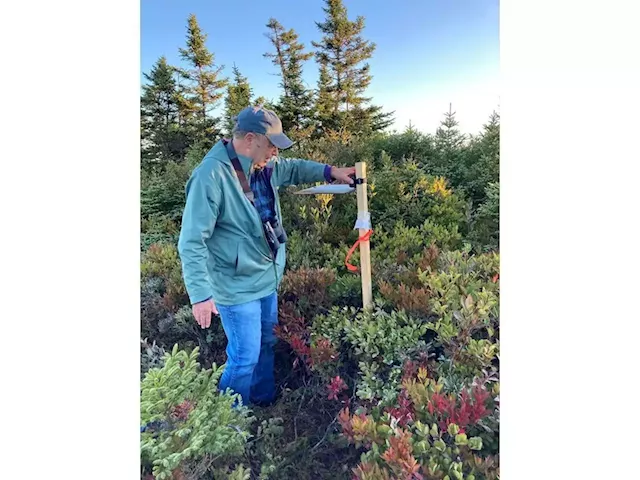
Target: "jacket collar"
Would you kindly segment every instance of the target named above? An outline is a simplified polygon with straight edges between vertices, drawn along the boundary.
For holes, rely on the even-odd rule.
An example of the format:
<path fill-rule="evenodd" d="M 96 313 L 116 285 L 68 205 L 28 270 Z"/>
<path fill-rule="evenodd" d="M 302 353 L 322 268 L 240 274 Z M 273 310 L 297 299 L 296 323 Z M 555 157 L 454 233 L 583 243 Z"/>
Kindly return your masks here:
<path fill-rule="evenodd" d="M 252 163 L 251 159 L 243 155 L 238 155 L 236 152 L 232 141 L 224 139 L 220 142 L 222 146 L 226 153 L 226 159 L 230 165 L 231 163 L 231 159 L 235 156 L 237 156 L 239 160 L 245 174 L 248 177 L 250 174 Z"/>

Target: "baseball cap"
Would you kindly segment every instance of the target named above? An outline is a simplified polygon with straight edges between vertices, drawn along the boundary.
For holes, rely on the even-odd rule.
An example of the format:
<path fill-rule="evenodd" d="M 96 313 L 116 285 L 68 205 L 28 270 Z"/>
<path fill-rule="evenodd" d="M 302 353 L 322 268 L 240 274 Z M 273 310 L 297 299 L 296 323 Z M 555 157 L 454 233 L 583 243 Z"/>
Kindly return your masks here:
<path fill-rule="evenodd" d="M 251 132 L 265 135 L 278 149 L 286 149 L 292 146 L 293 142 L 283 133 L 282 123 L 275 112 L 260 106 L 248 107 L 242 110 L 236 117 L 236 129 L 245 132 Z"/>

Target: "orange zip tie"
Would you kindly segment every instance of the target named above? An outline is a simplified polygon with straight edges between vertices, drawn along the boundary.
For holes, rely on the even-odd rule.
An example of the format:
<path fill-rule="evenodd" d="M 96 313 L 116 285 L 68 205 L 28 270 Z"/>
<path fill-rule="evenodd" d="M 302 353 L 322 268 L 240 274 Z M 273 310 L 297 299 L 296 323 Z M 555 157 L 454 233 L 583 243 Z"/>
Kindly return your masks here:
<path fill-rule="evenodd" d="M 353 265 L 349 263 L 349 259 L 352 255 L 357 247 L 361 242 L 368 241 L 373 232 L 370 228 L 363 236 L 359 237 L 351 248 L 348 252 L 345 260 L 345 264 L 348 269 L 352 272 L 358 272 L 358 267 Z"/>

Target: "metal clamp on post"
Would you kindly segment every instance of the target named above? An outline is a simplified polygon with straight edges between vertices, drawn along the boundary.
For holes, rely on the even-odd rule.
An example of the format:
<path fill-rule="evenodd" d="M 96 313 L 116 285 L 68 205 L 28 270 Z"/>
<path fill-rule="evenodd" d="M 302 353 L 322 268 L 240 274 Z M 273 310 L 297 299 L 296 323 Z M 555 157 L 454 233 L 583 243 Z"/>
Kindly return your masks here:
<path fill-rule="evenodd" d="M 352 178 L 354 182 L 354 185 L 359 185 L 366 184 L 367 182 L 366 176 L 365 178 L 357 178 L 355 174 L 350 175 L 350 177 L 351 178 Z"/>

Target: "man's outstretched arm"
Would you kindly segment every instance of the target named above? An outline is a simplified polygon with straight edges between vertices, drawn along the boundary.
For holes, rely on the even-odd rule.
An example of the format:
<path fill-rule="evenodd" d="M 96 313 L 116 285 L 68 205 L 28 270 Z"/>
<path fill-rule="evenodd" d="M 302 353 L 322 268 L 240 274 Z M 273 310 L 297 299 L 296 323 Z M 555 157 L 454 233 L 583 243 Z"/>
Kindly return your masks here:
<path fill-rule="evenodd" d="M 329 183 L 335 180 L 341 183 L 351 184 L 353 180 L 348 176 L 355 173 L 355 167 L 350 167 L 340 168 L 309 160 L 299 159 L 278 158 L 274 165 L 274 180 L 277 186 L 284 186 L 295 185 L 325 181 Z"/>

